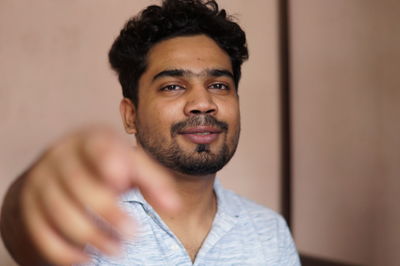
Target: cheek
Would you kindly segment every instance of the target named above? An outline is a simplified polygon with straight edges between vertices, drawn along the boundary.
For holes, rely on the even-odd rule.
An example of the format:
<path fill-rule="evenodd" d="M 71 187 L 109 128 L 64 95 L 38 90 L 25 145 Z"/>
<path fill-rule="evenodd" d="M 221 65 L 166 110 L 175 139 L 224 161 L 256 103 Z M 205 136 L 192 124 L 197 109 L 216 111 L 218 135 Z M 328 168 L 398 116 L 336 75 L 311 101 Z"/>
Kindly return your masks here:
<path fill-rule="evenodd" d="M 240 113 L 239 104 L 237 100 L 231 100 L 231 101 L 224 103 L 223 114 L 222 114 L 225 120 L 234 128 L 240 125 Z"/>
<path fill-rule="evenodd" d="M 141 109 L 138 113 L 138 117 L 140 121 L 140 125 L 150 134 L 154 135 L 155 133 L 159 135 L 169 135 L 172 124 L 174 124 L 180 116 L 180 112 L 178 112 L 178 104 L 169 104 L 162 102 L 154 101 L 150 101 L 147 105 L 146 110 Z"/>
<path fill-rule="evenodd" d="M 226 122 L 228 122 L 230 130 L 229 129 L 229 134 L 228 138 L 232 138 L 236 139 L 239 135 L 238 135 L 240 131 L 240 111 L 238 103 L 236 102 L 237 103 L 233 104 L 228 108 L 227 109 L 226 118 Z"/>

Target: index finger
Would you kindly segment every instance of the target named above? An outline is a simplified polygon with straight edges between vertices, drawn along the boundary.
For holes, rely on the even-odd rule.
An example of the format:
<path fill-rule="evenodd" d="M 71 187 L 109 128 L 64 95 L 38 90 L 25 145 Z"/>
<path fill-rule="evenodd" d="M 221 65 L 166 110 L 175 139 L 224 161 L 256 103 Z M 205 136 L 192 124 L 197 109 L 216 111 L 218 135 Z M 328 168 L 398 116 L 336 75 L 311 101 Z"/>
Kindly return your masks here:
<path fill-rule="evenodd" d="M 141 149 L 135 149 L 131 154 L 131 158 L 133 163 L 132 174 L 131 178 L 133 186 L 137 186 L 145 194 L 151 199 L 151 203 L 156 204 L 156 207 L 159 207 L 165 210 L 174 212 L 178 210 L 180 206 L 180 202 L 174 187 L 172 176 L 160 164 L 155 161 Z"/>
<path fill-rule="evenodd" d="M 98 131 L 94 134 L 90 134 L 90 137 L 84 148 L 84 153 L 92 166 L 99 175 L 101 180 L 119 193 L 134 187 L 138 187 L 151 201 L 151 203 L 167 211 L 176 211 L 179 207 L 179 199 L 174 191 L 173 180 L 172 176 L 160 164 L 155 161 L 140 148 L 134 149 L 125 141 L 113 131 L 103 129 Z"/>

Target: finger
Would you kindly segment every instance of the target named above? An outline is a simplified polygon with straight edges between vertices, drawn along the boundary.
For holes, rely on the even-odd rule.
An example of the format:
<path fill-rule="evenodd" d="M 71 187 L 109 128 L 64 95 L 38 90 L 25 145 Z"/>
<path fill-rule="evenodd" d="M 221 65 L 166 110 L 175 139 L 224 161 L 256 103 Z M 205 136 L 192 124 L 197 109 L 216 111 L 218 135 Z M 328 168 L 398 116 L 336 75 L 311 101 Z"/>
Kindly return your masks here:
<path fill-rule="evenodd" d="M 130 236 L 134 234 L 135 228 L 135 221 L 119 208 L 118 204 L 119 198 L 117 194 L 98 179 L 93 176 L 94 173 L 84 166 L 82 162 L 76 158 L 70 160 L 57 169 L 58 173 L 61 177 L 58 181 L 62 187 L 64 187 L 69 197 L 74 201 L 81 211 L 87 214 L 90 209 L 90 215 L 101 217 L 101 220 L 105 221 L 113 228 L 119 231 L 121 234 Z"/>
<path fill-rule="evenodd" d="M 148 195 L 148 197 L 152 199 L 154 204 L 168 211 L 172 211 L 174 212 L 178 210 L 180 206 L 180 202 L 174 187 L 173 180 L 169 173 L 160 165 L 151 158 L 143 151 L 139 149 L 137 149 L 129 154 L 132 162 L 130 170 L 132 183 L 140 188 L 142 192 Z"/>
<path fill-rule="evenodd" d="M 43 215 L 55 229 L 60 234 L 67 240 L 76 246 L 82 248 L 87 244 L 94 246 L 103 252 L 112 255 L 119 253 L 119 242 L 111 235 L 103 230 L 100 229 L 98 224 L 81 209 L 77 206 L 76 202 L 70 199 L 57 183 L 53 180 L 49 180 L 46 193 L 41 193 L 38 197 L 40 209 Z"/>
<path fill-rule="evenodd" d="M 80 145 L 80 157 L 91 167 L 93 172 L 97 173 L 96 177 L 100 179 L 113 189 L 120 193 L 130 188 L 129 185 L 130 181 L 128 177 L 129 173 L 130 162 L 128 156 L 130 149 L 129 145 L 119 136 L 110 130 L 103 130 L 87 136 Z"/>
<path fill-rule="evenodd" d="M 36 200 L 31 193 L 26 193 L 23 201 L 25 213 L 23 214 L 25 222 L 27 226 L 27 230 L 39 252 L 42 256 L 44 258 L 53 264 L 60 264 L 64 265 L 78 263 L 83 263 L 89 260 L 89 256 L 82 250 L 77 248 L 66 241 L 58 234 L 37 210 L 39 209 Z"/>
<path fill-rule="evenodd" d="M 101 178 L 99 178 L 112 187 L 116 188 L 120 192 L 136 186 L 140 187 L 144 192 L 148 194 L 150 198 L 154 199 L 153 203 L 160 207 L 170 211 L 177 211 L 179 208 L 179 200 L 175 193 L 171 182 L 172 178 L 166 170 L 153 160 L 144 152 L 139 149 L 134 150 L 117 136 L 111 132 L 103 132 L 103 134 L 97 134 L 91 137 L 83 147 L 82 151 Z"/>

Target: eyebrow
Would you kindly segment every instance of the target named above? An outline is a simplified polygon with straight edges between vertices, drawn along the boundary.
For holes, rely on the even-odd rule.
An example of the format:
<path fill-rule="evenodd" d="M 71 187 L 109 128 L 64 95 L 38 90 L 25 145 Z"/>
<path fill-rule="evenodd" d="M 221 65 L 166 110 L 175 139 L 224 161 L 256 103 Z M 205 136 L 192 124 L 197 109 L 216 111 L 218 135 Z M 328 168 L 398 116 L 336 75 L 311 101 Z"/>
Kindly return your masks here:
<path fill-rule="evenodd" d="M 220 77 L 225 76 L 231 78 L 233 81 L 234 79 L 232 72 L 228 70 L 224 69 L 207 69 L 198 73 L 194 73 L 194 72 L 190 70 L 180 69 L 168 69 L 170 70 L 165 70 L 158 73 L 153 77 L 153 81 L 154 81 L 163 77 L 173 77 L 194 76 L 203 76 L 201 75 L 216 77 Z"/>

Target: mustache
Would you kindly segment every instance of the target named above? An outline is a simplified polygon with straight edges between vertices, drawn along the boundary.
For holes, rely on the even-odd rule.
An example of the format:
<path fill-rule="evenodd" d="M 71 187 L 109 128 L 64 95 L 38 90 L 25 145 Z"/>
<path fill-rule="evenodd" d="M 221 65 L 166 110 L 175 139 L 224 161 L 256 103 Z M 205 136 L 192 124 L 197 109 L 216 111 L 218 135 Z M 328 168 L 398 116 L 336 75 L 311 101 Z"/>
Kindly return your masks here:
<path fill-rule="evenodd" d="M 196 116 L 192 116 L 185 120 L 176 123 L 171 126 L 171 134 L 172 136 L 176 136 L 180 132 L 186 128 L 202 126 L 210 126 L 215 127 L 223 131 L 227 131 L 228 129 L 228 124 L 225 122 L 218 120 L 214 117 L 210 115 L 194 115 Z"/>

